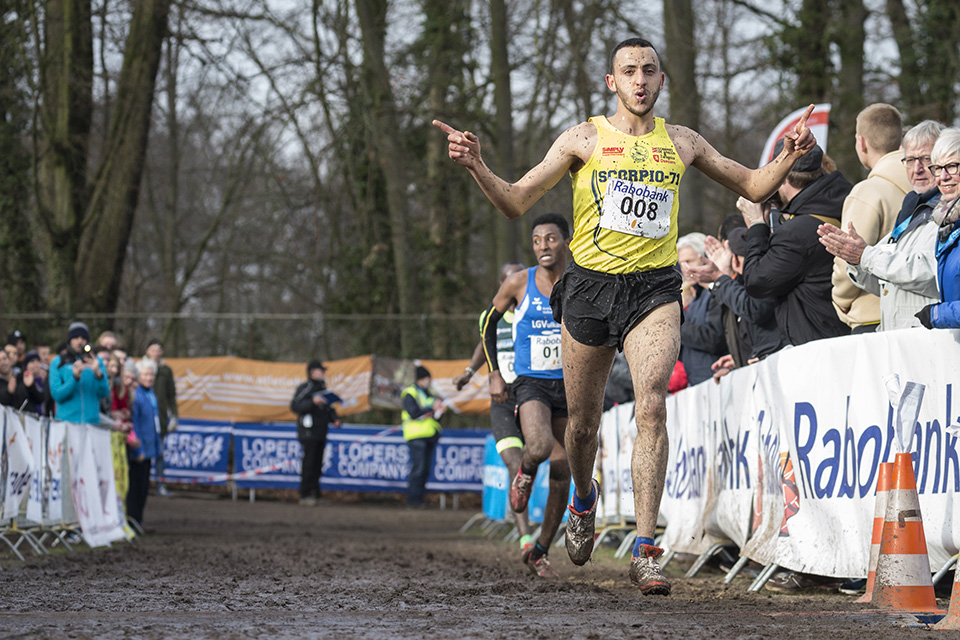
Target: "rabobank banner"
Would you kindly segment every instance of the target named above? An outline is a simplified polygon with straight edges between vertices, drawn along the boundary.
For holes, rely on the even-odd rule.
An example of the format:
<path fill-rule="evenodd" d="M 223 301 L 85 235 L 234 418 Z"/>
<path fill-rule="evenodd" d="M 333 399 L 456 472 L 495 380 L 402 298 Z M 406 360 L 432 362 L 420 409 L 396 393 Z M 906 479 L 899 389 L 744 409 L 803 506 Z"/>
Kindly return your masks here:
<path fill-rule="evenodd" d="M 232 428 L 229 423 L 197 420 L 182 420 L 175 431 L 168 433 L 164 441 L 165 479 L 170 482 L 199 480 L 228 473 L 230 439 Z M 226 479 L 217 481 L 209 480 L 206 484 L 222 484 Z"/>
<path fill-rule="evenodd" d="M 931 566 L 936 570 L 959 551 L 960 519 L 956 507 L 960 484 L 960 448 L 957 441 L 960 413 L 960 331 L 917 329 L 821 340 L 783 351 L 722 378 L 719 385 L 710 380 L 668 398 L 669 459 L 661 512 L 668 522 L 663 545 L 673 550 L 700 553 L 717 539 L 730 538 L 740 545 L 741 553 L 763 564 L 774 562 L 789 569 L 839 577 L 866 576 L 879 465 L 903 450 L 912 454 Z M 608 412 L 603 421 L 620 423 L 621 430 L 635 428 Z M 628 459 L 620 454 L 618 476 L 626 477 Z M 633 516 L 631 503 L 620 501 L 622 515 Z"/>

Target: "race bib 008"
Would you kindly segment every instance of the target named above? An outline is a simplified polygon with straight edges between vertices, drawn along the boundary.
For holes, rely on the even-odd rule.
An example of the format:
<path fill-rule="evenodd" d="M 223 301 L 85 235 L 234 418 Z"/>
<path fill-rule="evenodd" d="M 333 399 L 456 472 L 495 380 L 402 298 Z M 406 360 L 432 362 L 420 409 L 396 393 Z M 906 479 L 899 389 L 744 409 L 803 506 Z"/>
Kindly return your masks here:
<path fill-rule="evenodd" d="M 534 371 L 550 371 L 562 369 L 561 352 L 560 347 L 561 335 L 559 333 L 550 335 L 530 335 L 530 343 L 531 369 Z"/>
<path fill-rule="evenodd" d="M 605 229 L 647 238 L 656 239 L 665 237 L 670 231 L 670 217 L 675 195 L 673 191 L 656 186 L 613 178 L 608 182 L 600 217 L 600 226 Z"/>

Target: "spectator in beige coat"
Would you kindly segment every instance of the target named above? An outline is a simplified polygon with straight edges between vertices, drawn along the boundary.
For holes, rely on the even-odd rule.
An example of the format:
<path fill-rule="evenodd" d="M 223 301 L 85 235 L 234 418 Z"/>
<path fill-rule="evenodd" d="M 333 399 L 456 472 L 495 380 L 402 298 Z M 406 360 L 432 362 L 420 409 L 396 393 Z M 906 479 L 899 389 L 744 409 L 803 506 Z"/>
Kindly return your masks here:
<path fill-rule="evenodd" d="M 913 189 L 901 159 L 900 147 L 903 133 L 902 116 L 896 108 L 888 104 L 878 103 L 867 107 L 858 114 L 855 139 L 856 151 L 861 164 L 870 171 L 868 177 L 855 185 L 844 201 L 840 228 L 849 232 L 853 229 L 868 245 L 875 245 L 880 238 L 891 232 L 904 198 Z M 856 286 L 847 274 L 847 263 L 837 256 L 832 277 L 832 300 L 840 319 L 850 326 L 855 334 L 875 331 L 880 321 L 880 306 L 878 297 Z"/>

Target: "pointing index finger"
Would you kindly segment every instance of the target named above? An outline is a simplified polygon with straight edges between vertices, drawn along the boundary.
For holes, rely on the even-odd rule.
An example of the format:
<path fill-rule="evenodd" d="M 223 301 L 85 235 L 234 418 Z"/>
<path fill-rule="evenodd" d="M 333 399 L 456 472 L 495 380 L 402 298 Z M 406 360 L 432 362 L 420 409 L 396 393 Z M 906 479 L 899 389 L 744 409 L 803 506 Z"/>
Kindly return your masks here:
<path fill-rule="evenodd" d="M 806 124 L 809 117 L 815 109 L 815 104 L 810 104 L 807 108 L 804 113 L 801 117 L 797 125 L 796 130 L 798 133 L 803 131 L 804 128 L 806 128 Z"/>
<path fill-rule="evenodd" d="M 431 123 L 438 128 L 446 134 L 454 133 L 457 131 L 453 127 L 441 121 L 435 119 Z"/>

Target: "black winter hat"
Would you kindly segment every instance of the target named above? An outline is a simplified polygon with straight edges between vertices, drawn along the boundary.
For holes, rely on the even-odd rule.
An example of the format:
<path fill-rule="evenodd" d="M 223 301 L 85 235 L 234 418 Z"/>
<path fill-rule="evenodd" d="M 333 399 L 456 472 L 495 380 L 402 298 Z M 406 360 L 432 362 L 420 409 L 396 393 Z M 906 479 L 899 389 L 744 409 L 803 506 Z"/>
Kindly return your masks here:
<path fill-rule="evenodd" d="M 312 371 L 316 369 L 326 370 L 326 368 L 322 361 L 318 360 L 311 360 L 307 366 L 308 377 Z"/>
<path fill-rule="evenodd" d="M 420 380 L 428 377 L 432 377 L 428 369 L 422 366 L 418 365 L 415 370 L 415 380 Z"/>
<path fill-rule="evenodd" d="M 81 322 L 73 322 L 68 329 L 67 341 L 77 337 L 84 337 L 88 343 L 90 340 L 90 334 L 87 325 Z"/>

